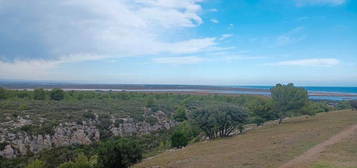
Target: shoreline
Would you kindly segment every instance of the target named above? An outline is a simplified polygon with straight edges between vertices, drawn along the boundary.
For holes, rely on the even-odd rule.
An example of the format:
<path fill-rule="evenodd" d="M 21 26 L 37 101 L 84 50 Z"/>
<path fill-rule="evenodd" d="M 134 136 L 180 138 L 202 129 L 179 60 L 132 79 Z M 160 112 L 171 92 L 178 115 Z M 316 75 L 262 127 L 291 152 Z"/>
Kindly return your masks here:
<path fill-rule="evenodd" d="M 107 92 L 111 91 L 116 92 L 131 92 L 154 93 L 162 93 L 185 94 L 192 94 L 207 95 L 212 94 L 235 95 L 251 95 L 270 96 L 270 91 L 266 89 L 242 88 L 225 88 L 221 89 L 221 88 L 199 89 L 160 89 L 154 88 L 156 89 L 149 88 L 145 89 L 139 88 L 121 89 L 97 88 L 62 88 L 63 90 L 68 91 L 98 91 Z M 309 91 L 308 94 L 310 96 L 320 96 L 343 97 L 357 97 L 357 93 L 345 93 L 337 92 L 315 91 Z M 34 90 L 34 88 L 17 88 L 15 89 L 10 89 L 13 90 Z M 45 88 L 45 90 L 49 90 L 52 88 Z"/>

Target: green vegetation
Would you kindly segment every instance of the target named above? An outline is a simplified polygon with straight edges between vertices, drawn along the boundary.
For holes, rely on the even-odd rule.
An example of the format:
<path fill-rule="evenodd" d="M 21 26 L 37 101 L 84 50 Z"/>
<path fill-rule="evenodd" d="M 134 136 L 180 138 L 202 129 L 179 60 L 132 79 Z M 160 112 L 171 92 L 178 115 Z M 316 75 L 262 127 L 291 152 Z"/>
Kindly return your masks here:
<path fill-rule="evenodd" d="M 357 100 L 354 100 L 350 101 L 351 106 L 353 110 L 357 110 Z"/>
<path fill-rule="evenodd" d="M 45 168 L 45 163 L 44 162 L 39 160 L 36 160 L 32 162 L 25 167 L 27 168 Z"/>
<path fill-rule="evenodd" d="M 142 155 L 143 151 L 141 146 L 139 144 L 135 139 L 130 139 L 122 138 L 120 139 L 115 141 L 111 141 L 105 142 L 104 143 L 100 145 L 98 155 L 98 166 L 101 168 L 116 168 L 120 167 L 122 168 L 126 168 L 135 163 L 136 163 L 142 159 Z"/>
<path fill-rule="evenodd" d="M 249 111 L 252 113 L 253 118 L 253 122 L 258 126 L 263 125 L 265 122 L 273 120 L 278 119 L 278 118 L 277 114 L 273 111 L 273 103 L 271 99 L 265 98 L 260 98 L 262 99 L 258 99 L 255 101 L 251 102 L 248 106 Z"/>
<path fill-rule="evenodd" d="M 45 100 L 46 98 L 46 91 L 45 93 L 44 89 L 40 88 L 41 89 L 35 89 L 33 93 L 33 99 L 36 100 Z"/>
<path fill-rule="evenodd" d="M 308 94 L 306 90 L 307 89 L 294 87 L 294 85 L 290 83 L 291 84 L 285 85 L 278 84 L 270 90 L 272 95 L 274 112 L 276 113 L 279 118 L 279 124 L 282 123 L 282 122 L 284 118 L 292 115 L 300 110 L 305 107 L 305 106 L 308 102 Z"/>
<path fill-rule="evenodd" d="M 98 158 L 94 157 L 89 158 L 83 154 L 81 154 L 73 161 L 66 162 L 60 165 L 58 168 L 96 168 L 97 163 L 97 159 Z"/>
<path fill-rule="evenodd" d="M 174 115 L 174 120 L 180 122 L 187 120 L 186 111 L 186 109 L 184 107 L 180 106 L 179 108 L 178 106 Z"/>
<path fill-rule="evenodd" d="M 350 102 L 307 101 L 304 91 L 291 85 L 278 85 L 273 90 L 273 99 L 268 97 L 243 95 L 200 95 L 188 94 L 154 93 L 83 91 L 64 91 L 60 89 L 54 89 L 50 91 L 38 88 L 33 91 L 0 89 L 0 124 L 17 121 L 21 118 L 31 121 L 31 124 L 22 126 L 16 128 L 5 125 L 0 126 L 11 132 L 23 131 L 33 135 L 44 134 L 52 135 L 55 127 L 60 123 L 69 122 L 75 122 L 80 125 L 83 121 L 94 120 L 98 121 L 96 126 L 100 131 L 101 141 L 90 145 L 74 145 L 45 150 L 38 153 L 14 159 L 0 159 L 0 168 L 7 167 L 21 168 L 33 164 L 28 161 L 43 161 L 45 168 L 56 168 L 79 167 L 84 168 L 101 167 L 128 166 L 141 160 L 164 151 L 172 147 L 180 148 L 207 138 L 211 139 L 229 136 L 238 131 L 242 133 L 246 124 L 253 124 L 262 125 L 266 122 L 290 116 L 305 115 L 310 115 L 342 108 L 351 108 Z M 170 130 L 164 130 L 146 135 L 129 137 L 131 138 L 113 137 L 110 130 L 113 125 L 119 127 L 124 121 L 118 118 L 131 118 L 138 122 L 145 122 L 154 125 L 158 122 L 158 118 L 152 116 L 158 112 L 165 114 L 167 118 L 177 121 L 178 125 Z M 8 143 L 0 143 L 0 148 L 4 148 Z M 113 123 L 111 118 L 117 118 Z"/>
<path fill-rule="evenodd" d="M 182 131 L 178 130 L 176 131 L 175 131 L 173 135 L 171 137 L 171 146 L 177 148 L 181 148 L 187 146 L 189 140 L 188 139 L 184 133 Z"/>
<path fill-rule="evenodd" d="M 4 88 L 0 87 L 0 100 L 5 99 L 6 99 L 6 90 Z"/>
<path fill-rule="evenodd" d="M 64 98 L 64 91 L 62 89 L 54 88 L 56 89 L 52 89 L 50 93 L 50 96 L 51 100 L 57 100 L 55 101 L 63 100 Z"/>
<path fill-rule="evenodd" d="M 321 113 L 307 118 L 304 116 L 286 118 L 283 124 L 278 125 L 277 122 L 273 123 L 267 123 L 260 127 L 254 127 L 245 133 L 238 136 L 234 136 L 229 138 L 221 138 L 210 141 L 201 142 L 190 145 L 181 150 L 175 151 L 167 151 L 160 154 L 151 159 L 147 159 L 133 166 L 135 168 L 160 167 L 160 168 L 181 167 L 192 167 L 199 168 L 216 167 L 218 168 L 223 167 L 227 168 L 231 167 L 248 168 L 276 168 L 293 159 L 299 156 L 312 147 L 325 141 L 331 137 L 356 124 L 357 118 L 357 112 L 349 110 Z M 340 143 L 332 146 L 320 154 L 325 156 L 316 159 L 325 163 L 336 166 L 336 168 L 355 168 L 357 165 L 356 159 L 357 149 L 357 134 L 352 138 L 347 138 Z M 297 165 L 293 167 L 304 168 L 311 168 L 313 165 Z"/>
<path fill-rule="evenodd" d="M 234 131 L 240 126 L 246 123 L 248 118 L 248 114 L 242 107 L 228 104 L 218 104 L 220 105 L 209 106 L 201 108 L 197 110 L 193 111 L 192 116 L 193 122 L 199 126 L 211 140 L 218 137 L 225 137 L 230 136 L 233 131 Z"/>

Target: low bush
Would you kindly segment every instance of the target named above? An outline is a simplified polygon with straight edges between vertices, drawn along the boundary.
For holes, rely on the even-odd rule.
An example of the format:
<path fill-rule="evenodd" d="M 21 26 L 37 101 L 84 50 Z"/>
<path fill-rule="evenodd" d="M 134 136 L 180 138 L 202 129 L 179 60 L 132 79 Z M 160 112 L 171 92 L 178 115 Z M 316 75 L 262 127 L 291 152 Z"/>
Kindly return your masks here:
<path fill-rule="evenodd" d="M 353 110 L 357 110 L 357 100 L 354 100 L 350 101 L 351 106 Z"/>
<path fill-rule="evenodd" d="M 27 165 L 26 168 L 45 168 L 45 163 L 44 162 L 39 160 L 36 160 L 32 162 Z"/>
<path fill-rule="evenodd" d="M 98 151 L 98 166 L 101 168 L 126 168 L 138 162 L 142 159 L 142 153 L 143 153 L 142 149 L 140 145 L 135 139 L 129 138 L 122 138 L 118 140 L 110 140 L 101 144 Z"/>
<path fill-rule="evenodd" d="M 64 99 L 64 94 L 65 94 L 63 90 L 62 89 L 54 88 L 56 89 L 52 89 L 50 92 L 50 96 L 51 100 L 59 101 Z"/>
<path fill-rule="evenodd" d="M 185 147 L 188 143 L 189 140 L 188 139 L 185 134 L 181 131 L 175 131 L 173 135 L 171 137 L 171 146 L 176 148 L 180 148 Z"/>

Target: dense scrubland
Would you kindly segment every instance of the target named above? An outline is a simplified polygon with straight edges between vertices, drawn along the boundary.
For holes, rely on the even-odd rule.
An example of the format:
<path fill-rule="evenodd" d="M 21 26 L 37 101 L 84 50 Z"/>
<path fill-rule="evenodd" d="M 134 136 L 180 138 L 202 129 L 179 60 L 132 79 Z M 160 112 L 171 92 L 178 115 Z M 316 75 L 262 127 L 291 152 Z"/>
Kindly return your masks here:
<path fill-rule="evenodd" d="M 307 90 L 290 85 L 278 85 L 271 90 L 273 97 L 238 95 L 221 95 L 217 94 L 207 95 L 161 93 L 150 93 L 86 91 L 64 91 L 60 89 L 45 90 L 37 88 L 33 91 L 0 89 L 0 124 L 6 123 L 21 118 L 29 118 L 32 123 L 19 127 L 7 127 L 3 124 L 1 129 L 15 132 L 22 131 L 31 134 L 51 134 L 56 126 L 64 122 L 74 122 L 81 123 L 86 120 L 96 119 L 100 121 L 98 127 L 101 131 L 100 141 L 87 145 L 73 145 L 44 150 L 38 153 L 11 159 L 0 158 L 0 168 L 14 167 L 43 168 L 92 168 L 101 167 L 106 168 L 127 167 L 143 159 L 171 148 L 181 148 L 192 143 L 235 135 L 242 134 L 250 123 L 260 126 L 267 122 L 276 120 L 280 123 L 284 122 L 284 118 L 304 115 L 313 116 L 318 113 L 351 108 L 356 108 L 356 102 L 342 101 L 338 102 L 324 101 L 308 101 Z M 165 113 L 169 118 L 177 123 L 176 127 L 166 130 L 162 130 L 145 135 L 133 135 L 129 137 L 113 136 L 108 130 L 112 122 L 119 124 L 123 122 L 119 119 L 111 122 L 111 118 L 132 118 L 136 121 L 154 124 L 158 122 L 156 118 L 145 113 L 154 113 L 159 111 Z M 0 141 L 0 151 L 9 143 Z"/>

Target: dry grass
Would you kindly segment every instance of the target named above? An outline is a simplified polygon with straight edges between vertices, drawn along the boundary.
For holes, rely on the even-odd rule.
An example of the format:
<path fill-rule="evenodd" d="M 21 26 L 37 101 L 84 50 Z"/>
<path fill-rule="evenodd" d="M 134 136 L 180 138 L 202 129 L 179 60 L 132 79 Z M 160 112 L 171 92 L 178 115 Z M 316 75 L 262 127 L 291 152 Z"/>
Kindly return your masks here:
<path fill-rule="evenodd" d="M 308 118 L 302 117 L 290 119 L 281 125 L 276 124 L 264 126 L 257 129 L 251 130 L 243 135 L 211 141 L 203 142 L 191 145 L 182 150 L 172 151 L 168 151 L 146 160 L 134 166 L 138 168 L 147 167 L 158 167 L 162 168 L 166 167 L 175 168 L 230 168 L 234 167 L 241 168 L 275 168 L 301 154 L 308 149 L 324 141 L 344 129 L 354 124 L 357 124 L 357 113 L 350 111 L 339 111 L 320 114 L 314 117 Z M 345 159 L 349 160 L 353 160 L 351 154 L 352 153 L 356 154 L 356 148 L 346 155 Z M 343 147 L 346 147 L 344 143 L 336 144 L 335 148 L 344 152 Z M 357 142 L 349 145 L 356 145 Z"/>
<path fill-rule="evenodd" d="M 319 157 L 315 162 L 311 163 L 307 166 L 305 167 L 322 168 L 357 168 L 357 131 L 355 131 L 351 137 L 344 140 L 339 143 L 336 144 L 328 147 L 325 151 L 321 153 Z"/>

